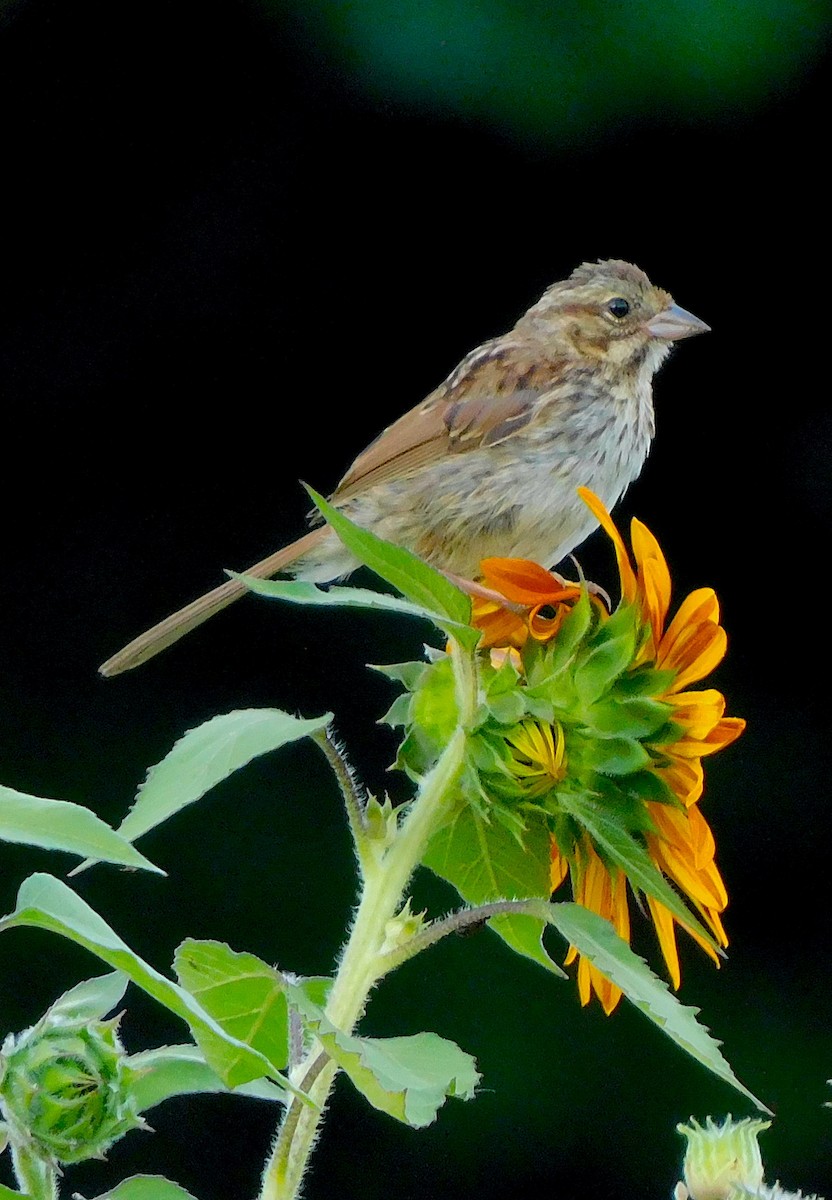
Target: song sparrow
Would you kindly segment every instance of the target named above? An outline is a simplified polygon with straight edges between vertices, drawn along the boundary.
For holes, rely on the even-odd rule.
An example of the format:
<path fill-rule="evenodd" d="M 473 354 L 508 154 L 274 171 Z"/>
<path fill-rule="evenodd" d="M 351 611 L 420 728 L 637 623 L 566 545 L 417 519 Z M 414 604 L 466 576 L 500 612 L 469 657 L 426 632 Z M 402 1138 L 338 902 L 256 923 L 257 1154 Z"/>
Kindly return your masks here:
<path fill-rule="evenodd" d="M 548 566 L 555 566 L 591 532 L 596 522 L 575 492 L 580 484 L 589 487 L 611 508 L 642 469 L 654 431 L 651 379 L 675 340 L 707 331 L 709 326 L 675 304 L 668 293 L 653 286 L 643 272 L 627 262 L 612 260 L 580 265 L 568 279 L 550 286 L 509 332 L 472 350 L 433 393 L 384 431 L 354 462 L 333 494 L 333 503 L 353 520 L 460 577 L 475 578 L 481 558 L 493 555 L 526 557 Z M 263 578 L 288 570 L 305 580 L 328 581 L 351 572 L 358 564 L 328 526 L 320 526 L 246 571 Z M 100 667 L 109 676 L 141 664 L 244 593 L 245 587 L 230 580 L 148 630 Z"/>

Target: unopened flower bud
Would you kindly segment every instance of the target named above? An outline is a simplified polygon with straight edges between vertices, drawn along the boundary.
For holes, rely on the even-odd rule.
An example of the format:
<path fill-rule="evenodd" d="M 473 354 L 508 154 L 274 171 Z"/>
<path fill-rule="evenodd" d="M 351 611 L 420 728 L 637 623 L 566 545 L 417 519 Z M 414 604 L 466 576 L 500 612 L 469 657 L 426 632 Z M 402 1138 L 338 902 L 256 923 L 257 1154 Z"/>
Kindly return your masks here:
<path fill-rule="evenodd" d="M 71 1163 L 102 1156 L 115 1140 L 132 1128 L 147 1126 L 136 1112 L 132 1086 L 138 1074 L 130 1068 L 116 1033 L 116 1021 L 81 1021 L 48 1014 L 36 1026 L 20 1034 L 7 1036 L 0 1053 L 0 1103 L 11 1142 L 26 1146 L 49 1163 Z"/>
<path fill-rule="evenodd" d="M 684 1184 L 677 1185 L 676 1194 L 677 1200 L 727 1200 L 738 1192 L 756 1194 L 763 1184 L 763 1165 L 757 1140 L 759 1133 L 770 1127 L 770 1122 L 758 1119 L 747 1119 L 734 1123 L 729 1115 L 721 1126 L 708 1117 L 704 1127 L 692 1118 L 690 1125 L 678 1125 L 677 1130 L 688 1138 L 688 1144 L 684 1162 Z"/>

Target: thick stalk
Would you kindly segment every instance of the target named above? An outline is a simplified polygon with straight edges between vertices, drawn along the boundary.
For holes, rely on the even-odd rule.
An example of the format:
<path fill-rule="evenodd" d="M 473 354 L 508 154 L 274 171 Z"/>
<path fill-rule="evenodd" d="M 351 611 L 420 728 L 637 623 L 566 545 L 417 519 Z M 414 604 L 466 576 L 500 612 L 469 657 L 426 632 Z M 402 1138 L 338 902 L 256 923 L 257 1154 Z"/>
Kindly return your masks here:
<path fill-rule="evenodd" d="M 379 864 L 367 863 L 363 889 L 353 926 L 325 1010 L 334 1026 L 350 1033 L 363 1011 L 372 986 L 378 978 L 387 922 L 398 912 L 410 877 L 421 859 L 429 840 L 453 801 L 464 755 L 465 733 L 461 726 L 454 734 L 432 772 L 427 777 L 391 847 Z M 296 1200 L 337 1068 L 330 1060 L 319 1071 L 307 1093 L 318 1107 L 313 1110 L 292 1100 L 265 1170 L 260 1200 Z M 294 1076 L 302 1087 L 321 1051 L 317 1045 Z M 460 681 L 461 693 L 474 678 L 473 663 Z M 473 707 L 468 697 L 459 709 L 467 715 Z"/>

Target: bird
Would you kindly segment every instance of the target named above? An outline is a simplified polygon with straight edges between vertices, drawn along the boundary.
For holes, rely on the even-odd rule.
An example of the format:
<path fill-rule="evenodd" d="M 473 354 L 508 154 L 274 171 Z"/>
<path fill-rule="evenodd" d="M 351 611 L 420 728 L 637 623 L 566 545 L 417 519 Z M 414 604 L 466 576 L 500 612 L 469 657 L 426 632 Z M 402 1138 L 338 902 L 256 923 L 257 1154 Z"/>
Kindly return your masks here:
<path fill-rule="evenodd" d="M 567 278 L 549 286 L 506 334 L 490 339 L 468 353 L 432 393 L 388 427 L 355 459 L 330 498 L 333 505 L 358 525 L 410 550 L 456 578 L 476 579 L 481 559 L 491 556 L 526 558 L 550 566 L 558 565 L 598 524 L 577 494 L 579 485 L 593 490 L 610 510 L 643 468 L 655 431 L 652 378 L 676 341 L 710 330 L 708 325 L 680 306 L 632 263 L 611 259 L 581 263 Z M 360 565 L 328 525 L 320 525 L 249 568 L 244 574 L 264 579 L 286 571 L 305 581 L 326 583 L 346 576 Z M 247 592 L 243 583 L 230 579 L 152 627 L 102 664 L 99 672 L 108 677 L 138 666 Z"/>

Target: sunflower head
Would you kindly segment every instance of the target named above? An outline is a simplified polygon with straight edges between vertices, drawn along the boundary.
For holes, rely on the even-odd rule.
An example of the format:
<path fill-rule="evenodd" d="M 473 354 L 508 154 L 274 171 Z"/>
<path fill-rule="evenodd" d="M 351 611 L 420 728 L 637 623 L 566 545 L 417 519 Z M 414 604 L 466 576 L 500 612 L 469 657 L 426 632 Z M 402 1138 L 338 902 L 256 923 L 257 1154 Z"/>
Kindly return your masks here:
<path fill-rule="evenodd" d="M 682 926 L 716 961 L 727 941 L 720 917 L 728 899 L 714 860 L 714 838 L 698 807 L 703 788 L 702 760 L 737 738 L 745 722 L 724 715 L 725 700 L 719 691 L 691 689 L 718 664 L 727 647 L 714 591 L 702 588 L 685 598 L 670 621 L 671 577 L 659 543 L 641 522 L 632 523 L 633 561 L 606 509 L 591 492 L 581 494 L 613 542 L 618 565 L 621 600 L 613 612 L 599 599 L 600 589 L 565 581 L 528 560 L 485 559 L 473 606 L 473 623 L 481 630 L 480 705 L 471 734 L 460 800 L 477 811 L 485 825 L 500 824 L 522 842 L 527 833 L 543 827 L 548 832 L 547 881 L 553 892 L 568 880 L 575 900 L 607 917 L 622 937 L 629 938 L 629 892 L 645 898 L 672 982 L 678 987 L 680 973 L 675 931 Z M 449 661 L 443 657 L 399 675 L 411 692 L 390 714 L 408 727 L 398 763 L 417 777 L 431 767 L 454 730 L 458 718 Z M 584 1004 L 594 992 L 609 1013 L 621 994 L 590 962 L 579 962 L 578 987 Z"/>

